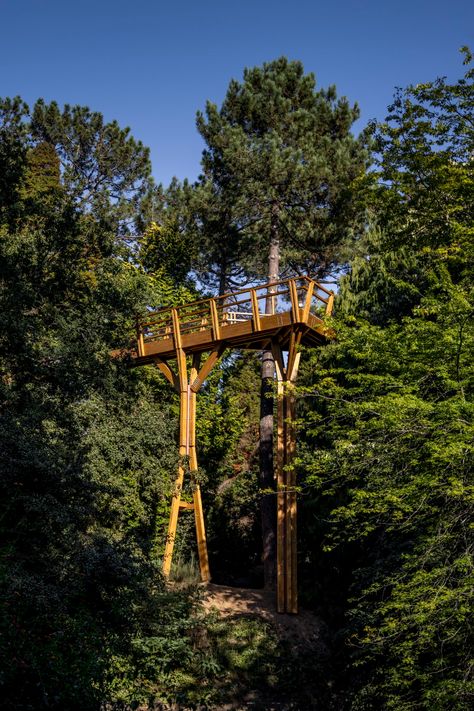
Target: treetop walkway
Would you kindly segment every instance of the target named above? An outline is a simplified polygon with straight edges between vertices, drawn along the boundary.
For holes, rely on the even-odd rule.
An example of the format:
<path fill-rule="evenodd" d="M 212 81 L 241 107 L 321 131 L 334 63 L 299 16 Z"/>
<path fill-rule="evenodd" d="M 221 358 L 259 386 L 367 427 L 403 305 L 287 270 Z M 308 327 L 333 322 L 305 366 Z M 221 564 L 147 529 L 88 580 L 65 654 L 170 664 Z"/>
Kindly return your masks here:
<path fill-rule="evenodd" d="M 332 312 L 334 296 L 325 286 L 305 276 L 279 281 L 241 290 L 220 296 L 191 302 L 181 306 L 163 308 L 137 321 L 137 351 L 134 355 L 140 365 L 159 359 L 175 358 L 176 347 L 182 348 L 188 353 L 202 353 L 213 349 L 220 345 L 243 349 L 261 350 L 268 346 L 269 341 L 276 338 L 284 351 L 288 348 L 296 327 L 301 335 L 299 340 L 303 344 L 315 346 L 321 345 L 326 341 L 327 333 L 323 318 Z"/>

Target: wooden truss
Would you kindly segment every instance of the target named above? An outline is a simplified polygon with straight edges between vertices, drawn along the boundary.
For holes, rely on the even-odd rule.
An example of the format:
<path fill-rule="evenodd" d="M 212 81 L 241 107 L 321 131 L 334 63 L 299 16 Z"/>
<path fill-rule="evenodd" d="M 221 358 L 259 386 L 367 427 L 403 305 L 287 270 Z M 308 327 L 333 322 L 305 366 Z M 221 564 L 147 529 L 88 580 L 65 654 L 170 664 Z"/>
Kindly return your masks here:
<path fill-rule="evenodd" d="M 325 344 L 329 335 L 323 317 L 331 313 L 334 295 L 322 285 L 305 276 L 269 284 L 157 312 L 137 323 L 137 351 L 132 354 L 136 365 L 154 363 L 180 396 L 179 439 L 179 462 L 172 501 L 162 570 L 167 577 L 170 572 L 179 514 L 181 510 L 194 510 L 201 579 L 205 582 L 210 581 L 210 573 L 200 487 L 193 474 L 198 470 L 196 447 L 196 397 L 202 385 L 227 348 L 260 350 L 271 347 L 275 363 L 278 390 L 277 445 L 276 471 L 277 487 L 277 608 L 279 612 L 297 613 L 297 539 L 296 516 L 297 501 L 296 476 L 292 465 L 295 452 L 295 407 L 294 388 L 300 357 L 299 346 L 303 344 L 312 346 Z M 193 503 L 181 500 L 186 472 L 192 481 Z M 272 313 L 267 314 L 269 298 L 272 300 Z M 170 360 L 176 360 L 176 372 L 170 364 Z"/>

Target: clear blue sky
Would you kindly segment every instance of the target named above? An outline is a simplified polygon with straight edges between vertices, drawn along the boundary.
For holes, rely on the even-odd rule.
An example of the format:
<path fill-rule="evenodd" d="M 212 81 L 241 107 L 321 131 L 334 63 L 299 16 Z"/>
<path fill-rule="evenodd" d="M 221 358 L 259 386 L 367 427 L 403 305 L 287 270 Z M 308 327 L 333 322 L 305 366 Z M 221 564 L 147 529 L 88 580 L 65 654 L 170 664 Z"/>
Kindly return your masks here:
<path fill-rule="evenodd" d="M 456 78 L 463 72 L 458 48 L 465 44 L 474 48 L 474 0 L 332 0 L 253 0 L 170 0 L 0 0 L 0 96 L 21 95 L 29 104 L 39 97 L 62 103 L 83 104 L 131 127 L 133 134 L 151 148 L 155 178 L 166 185 L 173 175 L 196 179 L 203 144 L 195 128 L 195 110 L 204 107 L 206 98 L 220 104 L 231 78 L 241 78 L 243 67 L 258 65 L 283 55 L 303 61 L 306 71 L 314 72 L 319 87 L 336 84 L 338 92 L 359 103 L 362 113 L 359 129 L 371 118 L 383 118 L 395 87 L 430 80 L 441 74 Z"/>

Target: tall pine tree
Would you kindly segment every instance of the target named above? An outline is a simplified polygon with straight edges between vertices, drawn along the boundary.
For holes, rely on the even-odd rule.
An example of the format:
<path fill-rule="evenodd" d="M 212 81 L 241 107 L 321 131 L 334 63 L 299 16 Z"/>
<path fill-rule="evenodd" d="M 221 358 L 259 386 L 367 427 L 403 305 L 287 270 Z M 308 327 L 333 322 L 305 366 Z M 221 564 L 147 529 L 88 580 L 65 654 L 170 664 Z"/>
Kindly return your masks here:
<path fill-rule="evenodd" d="M 338 99 L 334 88 L 316 91 L 314 74 L 305 74 L 302 63 L 283 58 L 245 71 L 242 83 L 232 79 L 221 109 L 208 101 L 205 114 L 198 113 L 197 126 L 207 146 L 203 154 L 203 173 L 199 186 L 200 194 L 210 196 L 200 203 L 196 220 L 206 229 L 201 245 L 205 254 L 216 255 L 216 243 L 232 244 L 232 269 L 242 268 L 248 279 L 277 281 L 282 274 L 308 272 L 321 276 L 330 272 L 341 261 L 341 249 L 357 231 L 358 217 L 353 195 L 354 180 L 364 172 L 367 158 L 364 142 L 351 134 L 351 126 L 359 115 L 358 106 L 351 106 L 345 97 Z M 273 462 L 273 383 L 275 368 L 271 350 L 263 352 L 260 427 L 260 485 L 265 491 L 274 487 Z M 262 500 L 263 551 L 266 584 L 272 584 L 275 573 L 275 528 L 274 495 L 265 495 Z M 228 283 L 231 273 L 226 250 L 220 250 L 220 284 Z M 266 304 L 266 312 L 271 312 L 273 301 L 269 298 Z M 216 214 L 220 216 L 213 224 L 212 219 Z"/>

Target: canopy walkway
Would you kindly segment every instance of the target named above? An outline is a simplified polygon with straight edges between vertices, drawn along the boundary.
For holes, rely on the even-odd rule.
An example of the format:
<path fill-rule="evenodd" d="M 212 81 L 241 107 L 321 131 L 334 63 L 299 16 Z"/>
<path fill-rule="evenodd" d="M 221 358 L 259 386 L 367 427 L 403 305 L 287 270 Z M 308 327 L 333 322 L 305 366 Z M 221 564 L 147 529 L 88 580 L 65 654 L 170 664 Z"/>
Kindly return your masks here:
<path fill-rule="evenodd" d="M 135 365 L 155 364 L 180 395 L 180 423 L 179 446 L 180 458 L 172 503 L 162 570 L 166 576 L 170 571 L 179 511 L 194 510 L 201 576 L 203 581 L 210 581 L 210 576 L 203 511 L 199 485 L 193 481 L 193 502 L 182 500 L 183 481 L 188 466 L 190 477 L 198 469 L 195 434 L 196 412 L 196 395 L 205 380 L 226 349 L 273 350 L 278 386 L 278 408 L 276 474 L 277 484 L 277 608 L 279 612 L 297 613 L 296 516 L 296 479 L 291 464 L 295 451 L 294 416 L 295 404 L 291 386 L 296 379 L 300 355 L 298 345 L 322 346 L 330 335 L 323 319 L 332 313 L 334 294 L 323 285 L 305 276 L 275 282 L 152 312 L 137 321 L 137 347 L 131 354 Z"/>
<path fill-rule="evenodd" d="M 151 313 L 137 322 L 137 351 L 134 355 L 139 364 L 175 357 L 176 347 L 181 347 L 188 353 L 201 353 L 223 346 L 244 349 L 261 350 L 268 346 L 269 341 L 276 338 L 284 350 L 288 349 L 293 334 L 297 331 L 301 334 L 299 341 L 303 344 L 313 346 L 323 345 L 327 335 L 323 320 L 324 316 L 331 312 L 334 298 L 333 293 L 308 277 L 303 276 L 238 291 L 217 297 L 195 301 L 181 306 L 166 308 Z"/>

